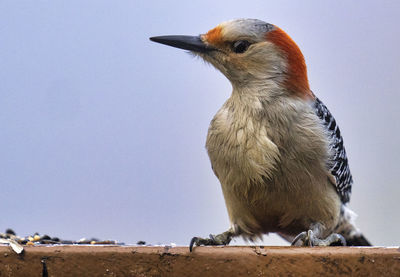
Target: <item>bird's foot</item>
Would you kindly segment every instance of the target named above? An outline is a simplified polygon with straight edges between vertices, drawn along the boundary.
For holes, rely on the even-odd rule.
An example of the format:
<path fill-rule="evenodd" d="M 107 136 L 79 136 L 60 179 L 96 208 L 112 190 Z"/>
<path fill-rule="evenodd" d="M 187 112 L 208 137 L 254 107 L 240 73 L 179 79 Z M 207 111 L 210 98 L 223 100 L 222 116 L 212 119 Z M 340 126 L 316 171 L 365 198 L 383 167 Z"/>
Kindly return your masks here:
<path fill-rule="evenodd" d="M 209 237 L 210 238 L 193 237 L 190 242 L 189 249 L 191 253 L 193 249 L 193 246 L 210 245 L 215 245 L 213 246 L 221 245 L 225 245 L 229 244 L 234 234 L 231 230 L 229 230 L 225 232 L 217 235 L 214 235 L 210 234 Z"/>
<path fill-rule="evenodd" d="M 330 234 L 326 239 L 320 239 L 315 236 L 313 231 L 312 230 L 308 230 L 308 231 L 300 233 L 300 234 L 296 236 L 292 243 L 292 246 L 346 246 L 346 241 L 342 235 L 335 233 Z"/>

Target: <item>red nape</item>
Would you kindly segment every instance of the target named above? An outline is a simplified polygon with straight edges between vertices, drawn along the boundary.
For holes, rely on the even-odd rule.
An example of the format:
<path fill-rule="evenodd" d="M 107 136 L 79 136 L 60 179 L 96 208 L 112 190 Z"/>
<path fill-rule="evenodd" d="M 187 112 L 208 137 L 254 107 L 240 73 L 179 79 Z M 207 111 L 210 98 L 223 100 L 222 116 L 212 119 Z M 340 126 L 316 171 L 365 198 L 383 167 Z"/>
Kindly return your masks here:
<path fill-rule="evenodd" d="M 273 43 L 283 51 L 287 57 L 288 63 L 288 77 L 285 83 L 290 91 L 303 98 L 314 97 L 309 87 L 308 79 L 307 74 L 307 68 L 305 62 L 304 57 L 296 43 L 280 28 L 276 28 L 276 29 L 267 33 L 266 38 L 269 41 Z"/>

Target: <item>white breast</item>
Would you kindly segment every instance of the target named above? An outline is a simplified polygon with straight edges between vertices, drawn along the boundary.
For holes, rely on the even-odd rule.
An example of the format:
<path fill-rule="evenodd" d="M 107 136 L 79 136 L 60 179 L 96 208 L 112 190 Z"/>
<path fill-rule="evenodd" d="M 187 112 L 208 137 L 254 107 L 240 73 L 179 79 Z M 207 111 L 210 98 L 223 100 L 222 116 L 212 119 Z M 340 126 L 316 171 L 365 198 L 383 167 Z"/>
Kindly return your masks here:
<path fill-rule="evenodd" d="M 263 177 L 268 176 L 272 171 L 279 156 L 279 152 L 278 148 L 270 139 L 267 133 L 265 122 L 255 120 L 252 116 L 248 116 L 242 109 L 241 105 L 236 105 L 228 100 L 215 116 L 210 126 L 206 145 L 214 170 L 222 182 L 228 182 L 235 183 L 240 179 L 243 183 L 246 179 L 256 181 L 261 181 Z M 229 179 L 238 180 L 234 182 Z"/>
<path fill-rule="evenodd" d="M 212 121 L 208 133 L 206 145 L 213 169 L 221 183 L 228 211 L 233 227 L 237 228 L 251 236 L 271 231 L 278 231 L 282 228 L 288 227 L 303 218 L 305 213 L 308 221 L 319 220 L 326 225 L 332 225 L 336 222 L 325 223 L 326 219 L 339 212 L 336 193 L 333 189 L 332 185 L 328 183 L 326 165 L 328 161 L 329 142 L 320 122 L 309 104 L 302 100 L 289 98 L 281 102 L 275 102 L 263 103 L 259 98 L 233 94 L 218 112 Z M 333 216 L 333 221 L 337 221 L 337 216 Z M 315 209 L 321 210 L 316 214 Z"/>

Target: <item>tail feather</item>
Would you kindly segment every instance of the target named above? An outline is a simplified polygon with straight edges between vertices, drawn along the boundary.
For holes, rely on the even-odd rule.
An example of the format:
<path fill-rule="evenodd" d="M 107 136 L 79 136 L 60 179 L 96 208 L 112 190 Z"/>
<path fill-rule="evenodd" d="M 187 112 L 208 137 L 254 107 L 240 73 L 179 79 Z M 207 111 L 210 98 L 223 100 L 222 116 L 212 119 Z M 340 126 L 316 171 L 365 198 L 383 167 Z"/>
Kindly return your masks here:
<path fill-rule="evenodd" d="M 357 234 L 359 235 L 356 235 L 351 238 L 347 238 L 346 240 L 347 246 L 372 246 L 372 244 L 361 234 Z"/>
<path fill-rule="evenodd" d="M 354 212 L 344 205 L 342 205 L 341 209 L 340 218 L 339 222 L 334 231 L 342 235 L 346 240 L 347 246 L 373 246 L 364 236 L 356 226 L 355 223 L 355 218 L 358 216 Z"/>

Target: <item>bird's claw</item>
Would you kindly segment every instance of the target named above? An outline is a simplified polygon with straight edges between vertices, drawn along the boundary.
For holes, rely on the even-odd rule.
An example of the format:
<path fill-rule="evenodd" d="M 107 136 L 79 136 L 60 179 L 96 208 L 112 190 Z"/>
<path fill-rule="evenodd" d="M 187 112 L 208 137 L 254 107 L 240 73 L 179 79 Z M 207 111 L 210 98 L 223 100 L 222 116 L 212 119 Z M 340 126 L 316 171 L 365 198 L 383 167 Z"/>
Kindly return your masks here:
<path fill-rule="evenodd" d="M 291 245 L 294 246 L 313 246 L 311 243 L 312 240 L 310 239 L 313 234 L 313 233 L 310 229 L 309 231 L 305 231 L 300 233 L 300 234 L 296 236 Z M 298 243 L 299 242 L 301 243 Z"/>
<path fill-rule="evenodd" d="M 346 246 L 346 241 L 342 235 L 335 233 L 330 234 L 326 239 L 320 239 L 315 236 L 312 230 L 308 230 L 308 231 L 300 233 L 300 234 L 296 236 L 292 243 L 292 246 L 342 246 Z"/>
<path fill-rule="evenodd" d="M 199 237 L 193 237 L 190 242 L 189 247 L 190 252 L 194 251 L 193 250 L 194 245 L 195 246 L 208 245 L 212 245 L 211 239 L 207 239 Z"/>
<path fill-rule="evenodd" d="M 194 246 L 198 246 L 205 245 L 203 246 L 210 245 L 216 246 L 221 245 L 225 245 L 229 244 L 233 235 L 232 231 L 227 231 L 221 234 L 215 235 L 210 234 L 209 237 L 210 238 L 193 237 L 190 242 L 189 247 L 190 252 L 192 252 Z"/>

